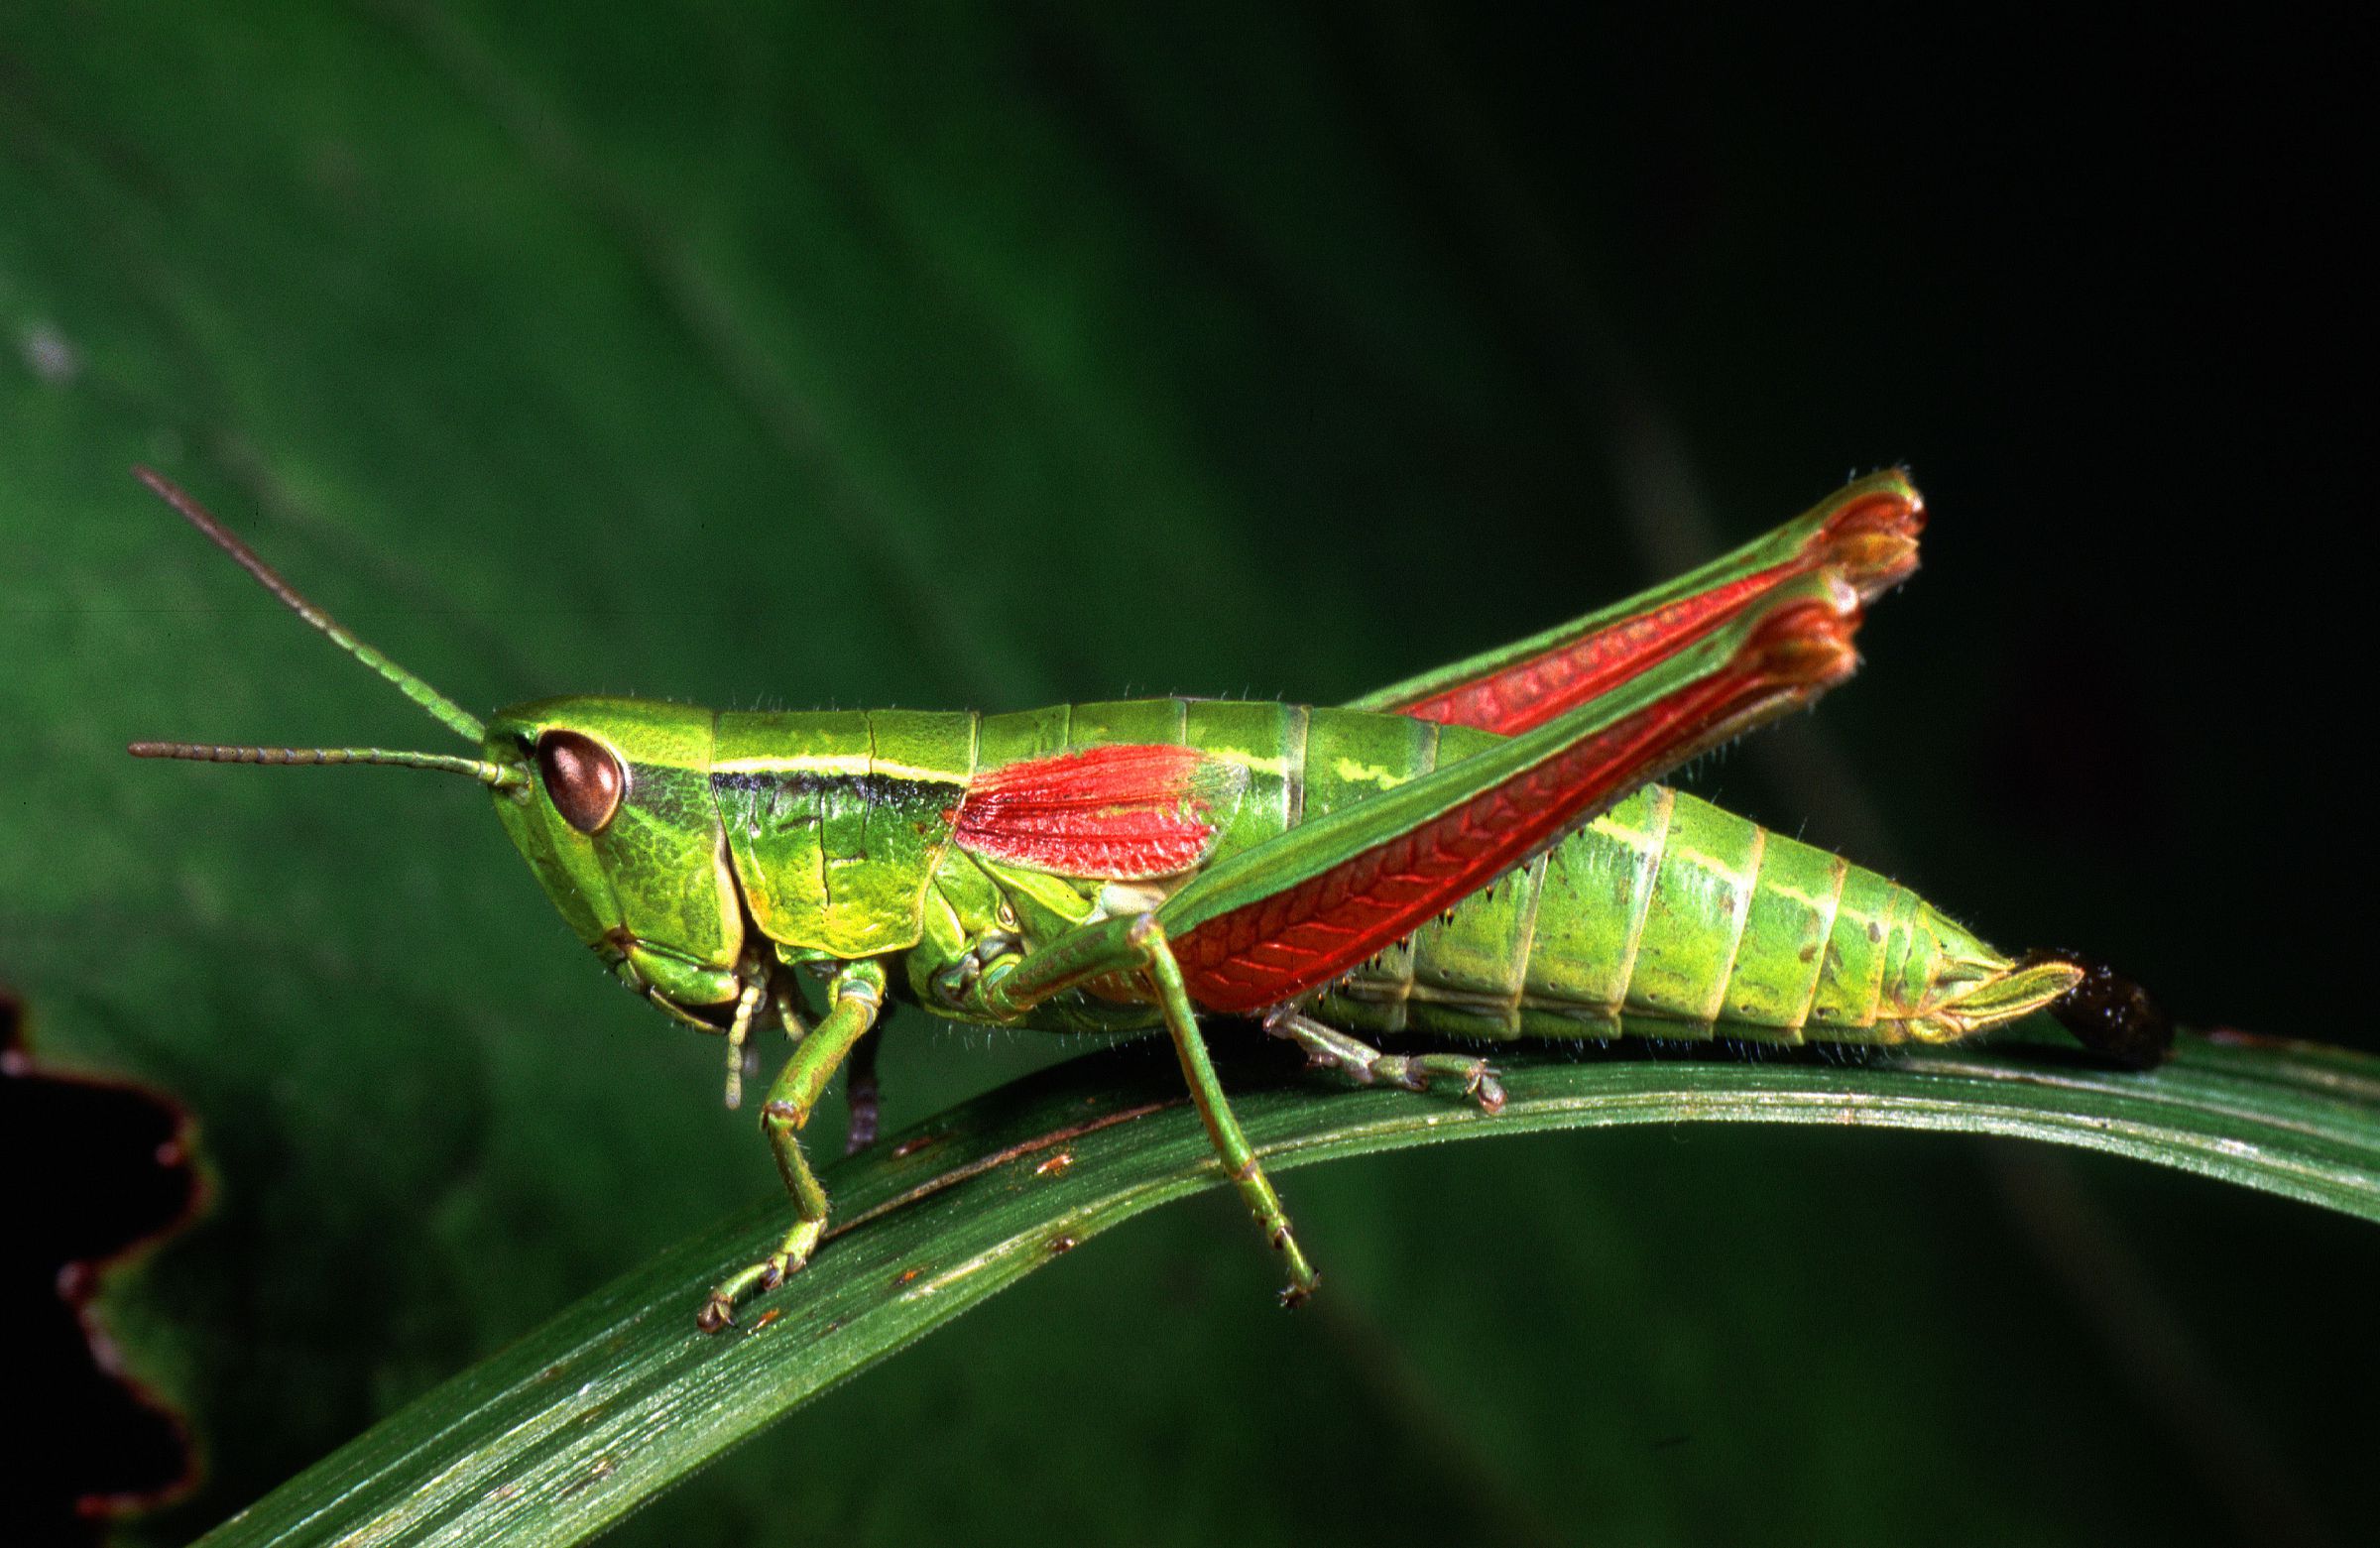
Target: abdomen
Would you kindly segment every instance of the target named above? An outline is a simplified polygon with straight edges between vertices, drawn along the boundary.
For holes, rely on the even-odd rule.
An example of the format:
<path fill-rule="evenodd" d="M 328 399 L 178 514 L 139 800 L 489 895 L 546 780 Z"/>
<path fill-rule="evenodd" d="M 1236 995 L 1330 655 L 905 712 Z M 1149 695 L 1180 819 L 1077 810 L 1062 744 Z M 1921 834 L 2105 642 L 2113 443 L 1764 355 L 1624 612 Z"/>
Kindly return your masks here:
<path fill-rule="evenodd" d="M 1723 1021 L 1728 1034 L 1790 1043 L 1947 1041 L 2004 1022 L 2056 999 L 2076 977 L 2064 964 L 2022 970 L 1901 885 L 1688 795 L 1651 785 L 1454 909 L 1318 1000 L 1316 1014 L 1355 1031 L 1432 1031 L 1467 1036 L 1608 1037 L 1626 1031 L 1709 1037 Z"/>

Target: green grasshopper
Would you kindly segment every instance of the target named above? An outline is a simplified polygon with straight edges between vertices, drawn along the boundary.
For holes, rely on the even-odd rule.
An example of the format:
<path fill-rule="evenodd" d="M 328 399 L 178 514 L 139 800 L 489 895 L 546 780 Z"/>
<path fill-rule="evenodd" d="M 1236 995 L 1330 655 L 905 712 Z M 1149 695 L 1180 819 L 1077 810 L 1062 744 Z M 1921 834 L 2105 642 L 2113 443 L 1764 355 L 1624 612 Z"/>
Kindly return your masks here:
<path fill-rule="evenodd" d="M 1913 571 L 1924 503 L 1897 471 L 1856 481 L 1779 530 L 1662 588 L 1338 708 L 1175 697 L 1010 712 L 731 712 L 627 698 L 560 697 L 506 708 L 485 724 L 352 635 L 298 594 L 185 493 L 144 468 L 137 475 L 293 610 L 470 743 L 478 755 L 134 743 L 134 756 L 276 765 L 385 764 L 465 774 L 489 786 L 500 820 L 566 921 L 622 982 L 681 1022 L 726 1037 L 733 1108 L 755 1028 L 773 1020 L 794 1044 L 762 1107 L 761 1124 L 793 1204 L 794 1224 L 774 1249 L 710 1292 L 698 1323 L 723 1329 L 740 1302 L 802 1267 L 822 1239 L 829 1203 L 797 1139 L 835 1071 L 850 1059 L 854 1146 L 876 1130 L 871 1031 L 893 997 L 949 1017 L 1065 1032 L 1166 1030 L 1222 1166 L 1285 1264 L 1292 1303 L 1318 1282 L 1214 1072 L 1200 1015 L 1245 1015 L 1355 1081 L 1450 1091 L 1493 1114 L 1505 1100 L 1493 1065 L 1469 1054 L 1381 1052 L 1366 1036 L 1410 1031 L 1471 1038 L 1732 1035 L 1788 1043 L 1954 1042 L 2050 1007 L 2093 1053 L 2142 1067 L 2162 1057 L 2171 1029 L 2138 989 L 2069 952 L 2007 958 L 1901 886 L 1649 779 L 1686 759 L 1813 699 L 1850 674 L 1861 607 Z"/>

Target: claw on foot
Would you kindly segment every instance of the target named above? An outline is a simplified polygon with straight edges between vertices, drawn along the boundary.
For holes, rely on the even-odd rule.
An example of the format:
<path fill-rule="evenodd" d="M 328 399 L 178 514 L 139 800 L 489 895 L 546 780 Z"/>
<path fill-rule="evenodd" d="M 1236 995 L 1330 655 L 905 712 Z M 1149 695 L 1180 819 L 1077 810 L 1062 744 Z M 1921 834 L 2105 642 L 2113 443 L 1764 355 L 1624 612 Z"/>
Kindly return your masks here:
<path fill-rule="evenodd" d="M 1506 1099 L 1496 1070 L 1485 1060 L 1465 1059 L 1450 1055 L 1382 1055 L 1360 1075 L 1367 1083 L 1376 1077 L 1410 1092 L 1427 1093 L 1436 1079 L 1459 1084 L 1462 1096 L 1476 1103 L 1490 1117 L 1502 1110 Z"/>
<path fill-rule="evenodd" d="M 735 1325 L 733 1312 L 736 1305 L 752 1296 L 776 1288 L 791 1274 L 806 1264 L 807 1257 L 781 1250 L 740 1271 L 711 1291 L 696 1318 L 699 1331 L 715 1334 Z"/>
<path fill-rule="evenodd" d="M 1507 1100 L 1496 1070 L 1484 1060 L 1475 1060 L 1455 1071 L 1462 1083 L 1463 1095 L 1476 1103 L 1486 1115 L 1492 1116 L 1500 1112 Z"/>

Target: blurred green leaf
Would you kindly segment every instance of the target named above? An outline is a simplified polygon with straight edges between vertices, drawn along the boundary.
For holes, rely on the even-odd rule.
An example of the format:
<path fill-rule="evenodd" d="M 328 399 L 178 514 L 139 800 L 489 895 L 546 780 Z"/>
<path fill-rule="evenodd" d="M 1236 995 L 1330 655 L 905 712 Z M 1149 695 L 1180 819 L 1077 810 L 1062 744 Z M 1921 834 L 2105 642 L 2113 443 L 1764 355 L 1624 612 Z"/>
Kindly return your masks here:
<path fill-rule="evenodd" d="M 1135 1215 L 1222 1182 L 1202 1127 L 1177 1086 L 1156 1073 L 1093 1055 L 990 1095 L 827 1171 L 840 1222 L 819 1257 L 784 1288 L 745 1308 L 742 1327 L 714 1339 L 691 1329 L 705 1290 L 774 1242 L 783 1209 L 749 1211 L 675 1248 L 560 1315 L 496 1358 L 447 1381 L 205 1538 L 218 1548 L 309 1542 L 571 1544 L 585 1539 L 794 1407 L 946 1324 L 1001 1289 Z M 1388 1089 L 1317 1095 L 1308 1082 L 1244 1089 L 1235 1106 L 1272 1170 L 1453 1139 L 1633 1125 L 1756 1122 L 1924 1130 L 2041 1139 L 2149 1160 L 2380 1221 L 2380 1059 L 2307 1045 L 2250 1047 L 2187 1037 L 2169 1066 L 2145 1076 L 2077 1067 L 2063 1048 L 1918 1052 L 1877 1067 L 1618 1060 L 1587 1062 L 1532 1047 L 1502 1057 L 1511 1099 L 1499 1117 Z"/>

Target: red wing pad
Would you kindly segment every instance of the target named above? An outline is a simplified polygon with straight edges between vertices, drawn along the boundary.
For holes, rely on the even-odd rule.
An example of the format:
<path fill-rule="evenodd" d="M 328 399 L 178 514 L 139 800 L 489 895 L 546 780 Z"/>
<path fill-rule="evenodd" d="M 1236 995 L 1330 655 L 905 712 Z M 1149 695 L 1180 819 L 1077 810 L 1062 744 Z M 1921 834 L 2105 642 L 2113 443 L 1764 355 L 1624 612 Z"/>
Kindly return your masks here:
<path fill-rule="evenodd" d="M 1794 603 L 1761 623 L 1725 666 L 1661 700 L 1566 747 L 1411 830 L 1395 834 L 1281 892 L 1205 919 L 1173 938 L 1173 947 L 1195 1001 L 1211 1010 L 1235 1013 L 1272 1007 L 1334 980 L 1396 941 L 1662 770 L 1843 679 L 1856 663 L 1848 639 L 1858 614 L 1846 595 L 1844 607 Z"/>
<path fill-rule="evenodd" d="M 972 779 L 956 817 L 955 840 L 964 851 L 1056 875 L 1103 880 L 1131 880 L 1173 875 L 1204 862 L 1239 805 L 1249 774 L 1243 766 L 1183 746 L 1152 744 L 1095 747 L 1000 767 Z"/>
<path fill-rule="evenodd" d="M 1867 600 L 1907 578 L 1916 563 L 1916 538 L 1924 524 L 1922 502 L 1906 487 L 1879 491 L 1851 501 L 1831 516 L 1790 559 L 1624 619 L 1497 670 L 1393 709 L 1414 718 L 1478 728 L 1508 736 L 1524 733 L 1592 699 L 1665 659 L 1740 615 L 1748 606 L 1790 580 L 1832 566 Z"/>

